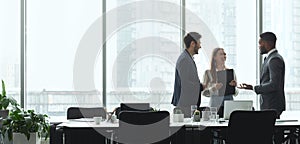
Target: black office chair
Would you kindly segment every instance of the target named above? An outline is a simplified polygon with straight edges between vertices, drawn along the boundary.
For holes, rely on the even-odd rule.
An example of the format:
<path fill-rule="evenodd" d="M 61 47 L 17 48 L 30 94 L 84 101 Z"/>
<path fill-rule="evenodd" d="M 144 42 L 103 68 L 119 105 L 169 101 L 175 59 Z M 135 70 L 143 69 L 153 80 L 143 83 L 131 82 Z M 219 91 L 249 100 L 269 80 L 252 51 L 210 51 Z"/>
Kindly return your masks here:
<path fill-rule="evenodd" d="M 121 103 L 120 105 L 121 111 L 126 111 L 124 110 L 129 111 L 149 111 L 150 107 L 150 103 Z"/>
<path fill-rule="evenodd" d="M 119 108 L 118 106 L 114 111 L 117 118 L 119 119 L 119 116 L 120 112 L 125 111 L 143 111 L 145 112 L 149 111 L 153 111 L 153 109 L 154 108 L 150 107 L 150 103 L 121 103 Z"/>
<path fill-rule="evenodd" d="M 213 133 L 214 133 L 214 137 L 213 139 L 214 143 L 220 144 L 224 143 L 225 140 L 227 136 L 226 137 L 227 133 L 225 129 L 217 129 L 219 130 L 214 130 Z M 219 118 L 223 118 L 224 116 L 224 106 L 220 106 L 218 110 L 218 113 L 217 113 L 219 116 Z M 255 109 L 256 108 L 252 107 L 252 111 L 255 111 Z"/>
<path fill-rule="evenodd" d="M 67 119 L 71 119 L 88 118 L 92 118 L 97 116 L 101 116 L 103 118 L 101 119 L 106 119 L 106 110 L 102 107 L 70 107 L 69 109 L 68 107 L 67 114 Z"/>
<path fill-rule="evenodd" d="M 105 132 L 104 130 L 93 128 L 70 128 L 66 127 L 64 128 L 65 138 L 65 144 L 81 144 L 86 143 L 91 144 L 106 143 L 107 139 L 108 138 L 110 134 Z M 106 119 L 106 110 L 102 107 L 93 107 L 89 108 L 83 107 L 69 107 L 67 111 L 67 119 L 89 118 L 97 117 L 101 116 L 104 119 Z"/>
<path fill-rule="evenodd" d="M 272 137 L 273 137 L 276 118 L 276 112 L 272 110 L 268 110 L 266 111 L 236 111 L 232 112 L 230 116 L 229 123 L 227 131 L 227 142 L 230 144 L 272 144 L 273 142 Z"/>
<path fill-rule="evenodd" d="M 50 139 L 49 137 L 50 141 L 50 144 L 63 144 L 63 130 L 59 128 L 57 128 L 57 124 L 58 126 L 61 122 L 57 123 L 51 123 L 50 126 Z"/>
<path fill-rule="evenodd" d="M 132 144 L 153 143 L 161 144 L 164 143 L 170 143 L 169 134 L 170 115 L 168 111 L 149 112 L 129 111 L 125 111 L 120 113 L 119 118 L 119 129 L 117 133 L 117 138 L 116 140 L 120 143 Z"/>

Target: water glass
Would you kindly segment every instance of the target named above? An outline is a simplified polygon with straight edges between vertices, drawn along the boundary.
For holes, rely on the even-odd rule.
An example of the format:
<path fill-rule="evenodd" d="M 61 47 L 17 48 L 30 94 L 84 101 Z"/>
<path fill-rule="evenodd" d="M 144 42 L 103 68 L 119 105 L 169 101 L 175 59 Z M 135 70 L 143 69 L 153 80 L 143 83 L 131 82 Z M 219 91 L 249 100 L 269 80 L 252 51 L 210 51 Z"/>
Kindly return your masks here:
<path fill-rule="evenodd" d="M 202 110 L 202 119 L 203 121 L 207 121 L 210 120 L 210 111 L 208 111 L 204 110 L 203 112 Z"/>
<path fill-rule="evenodd" d="M 210 120 L 215 121 L 217 117 L 217 107 L 210 107 Z"/>

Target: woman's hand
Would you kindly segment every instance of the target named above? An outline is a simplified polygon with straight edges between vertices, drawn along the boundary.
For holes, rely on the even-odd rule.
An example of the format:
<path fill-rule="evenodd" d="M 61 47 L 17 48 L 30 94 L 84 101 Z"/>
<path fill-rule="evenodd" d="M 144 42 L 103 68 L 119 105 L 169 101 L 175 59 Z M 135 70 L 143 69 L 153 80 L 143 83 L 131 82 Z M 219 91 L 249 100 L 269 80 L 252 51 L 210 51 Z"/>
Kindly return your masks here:
<path fill-rule="evenodd" d="M 221 83 L 216 83 L 214 87 L 217 91 L 218 90 L 222 88 L 223 84 Z"/>
<path fill-rule="evenodd" d="M 228 84 L 231 86 L 237 87 L 235 86 L 237 86 L 237 82 L 234 80 L 233 80 Z"/>

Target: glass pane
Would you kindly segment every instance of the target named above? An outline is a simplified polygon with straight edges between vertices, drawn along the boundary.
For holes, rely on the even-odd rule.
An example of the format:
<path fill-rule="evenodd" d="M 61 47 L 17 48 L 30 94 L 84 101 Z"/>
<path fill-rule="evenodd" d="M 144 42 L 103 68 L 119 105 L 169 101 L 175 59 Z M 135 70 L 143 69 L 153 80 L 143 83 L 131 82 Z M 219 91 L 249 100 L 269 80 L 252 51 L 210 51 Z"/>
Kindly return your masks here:
<path fill-rule="evenodd" d="M 300 61 L 299 57 L 300 51 L 300 25 L 299 21 L 300 17 L 299 12 L 300 14 L 300 2 L 297 0 L 284 1 L 280 1 L 265 0 L 263 3 L 263 31 L 271 31 L 275 33 L 277 37 L 276 47 L 279 53 L 283 56 L 285 63 L 285 86 L 286 108 L 288 110 L 300 110 L 300 88 L 299 90 L 300 82 L 300 64 L 299 66 Z"/>
<path fill-rule="evenodd" d="M 108 110 L 112 110 L 120 105 L 121 102 L 145 102 L 150 103 L 153 108 L 167 110 L 172 109 L 171 100 L 173 91 L 175 72 L 175 63 L 182 49 L 180 48 L 182 39 L 180 36 L 180 0 L 172 1 L 137 1 L 109 0 L 107 3 L 107 20 L 106 25 L 107 37 L 106 41 L 107 47 L 106 56 L 107 72 L 107 104 Z"/>
<path fill-rule="evenodd" d="M 101 16 L 102 10 L 101 1 L 97 0 L 91 0 L 87 1 L 83 0 L 66 0 L 62 1 L 58 0 L 46 0 L 42 1 L 28 1 L 27 4 L 27 97 L 26 105 L 28 109 L 34 109 L 39 112 L 48 114 L 53 116 L 57 115 L 65 115 L 68 107 L 73 106 L 102 106 L 102 71 L 100 68 L 102 58 L 98 58 L 101 50 L 99 43 L 101 39 L 98 35 L 94 35 L 95 31 L 100 34 L 101 22 Z"/>
<path fill-rule="evenodd" d="M 243 83 L 241 82 L 249 83 L 254 85 L 256 82 L 256 52 L 257 48 L 256 33 L 256 1 L 250 0 L 241 1 L 235 0 L 217 0 L 213 1 L 209 0 L 188 0 L 186 3 L 187 10 L 186 11 L 186 30 L 199 32 L 202 36 L 201 42 L 202 48 L 199 52 L 199 55 L 195 55 L 195 60 L 198 70 L 199 78 L 202 80 L 205 70 L 210 68 L 210 62 L 212 50 L 217 47 L 225 48 L 224 49 L 227 55 L 226 66 L 228 68 L 233 68 L 236 74 L 238 83 Z M 239 100 L 237 99 L 253 100 L 255 107 L 257 102 L 256 94 L 251 91 L 239 90 L 239 94 L 233 99 Z M 201 105 L 207 106 L 210 98 L 202 97 L 202 101 Z"/>
<path fill-rule="evenodd" d="M 15 98 L 20 104 L 20 47 L 20 37 L 21 33 L 20 32 L 21 25 L 20 18 L 21 20 L 20 11 L 20 1 L 11 1 L 0 1 L 0 19 L 2 20 L 0 23 L 0 70 L 0 80 L 4 81 L 6 85 L 7 96 Z M 3 88 L 0 88 L 1 93 Z"/>

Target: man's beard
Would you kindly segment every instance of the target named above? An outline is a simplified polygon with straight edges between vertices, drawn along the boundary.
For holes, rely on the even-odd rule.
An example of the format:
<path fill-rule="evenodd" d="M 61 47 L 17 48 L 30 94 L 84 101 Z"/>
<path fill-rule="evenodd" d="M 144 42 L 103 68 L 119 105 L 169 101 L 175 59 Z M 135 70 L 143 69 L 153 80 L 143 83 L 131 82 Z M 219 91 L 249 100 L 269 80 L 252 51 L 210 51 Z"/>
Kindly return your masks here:
<path fill-rule="evenodd" d="M 198 50 L 200 50 L 196 48 L 196 45 L 194 48 L 194 53 L 197 54 L 198 54 Z"/>
<path fill-rule="evenodd" d="M 261 56 L 262 54 L 266 54 L 267 53 L 267 49 L 263 46 L 261 46 L 260 48 L 260 52 Z"/>

